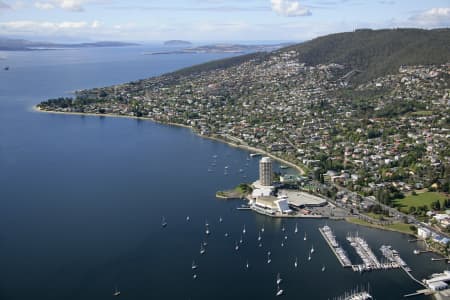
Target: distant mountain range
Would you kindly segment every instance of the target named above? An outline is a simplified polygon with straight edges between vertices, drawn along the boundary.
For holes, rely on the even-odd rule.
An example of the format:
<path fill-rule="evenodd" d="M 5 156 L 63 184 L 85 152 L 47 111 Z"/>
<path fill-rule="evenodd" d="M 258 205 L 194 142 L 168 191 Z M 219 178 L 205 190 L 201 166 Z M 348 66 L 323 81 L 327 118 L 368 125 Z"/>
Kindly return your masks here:
<path fill-rule="evenodd" d="M 180 40 L 168 40 L 170 41 L 165 41 L 164 44 L 166 46 L 188 46 L 192 45 L 192 43 L 188 41 Z"/>
<path fill-rule="evenodd" d="M 40 42 L 35 42 L 27 40 L 22 39 L 18 39 L 0 38 L 0 50 L 7 51 L 16 51 L 39 50 L 47 49 L 70 48 L 75 48 L 98 47 L 117 47 L 137 45 L 138 44 L 124 42 L 110 41 L 97 42 L 87 43 L 78 43 L 70 44 L 62 43 Z"/>
<path fill-rule="evenodd" d="M 183 69 L 174 73 L 180 75 L 217 69 L 222 69 L 252 60 L 269 60 L 280 53 L 293 52 L 299 62 L 312 66 L 320 64 L 326 64 L 335 63 L 344 65 L 350 70 L 356 71 L 351 80 L 355 82 L 363 82 L 377 77 L 396 73 L 401 65 L 442 64 L 450 62 L 450 29 L 435 29 L 431 30 L 415 29 L 396 29 L 376 30 L 364 29 L 351 32 L 333 34 L 321 37 L 305 42 L 285 47 L 269 53 L 256 53 L 219 60 Z"/>

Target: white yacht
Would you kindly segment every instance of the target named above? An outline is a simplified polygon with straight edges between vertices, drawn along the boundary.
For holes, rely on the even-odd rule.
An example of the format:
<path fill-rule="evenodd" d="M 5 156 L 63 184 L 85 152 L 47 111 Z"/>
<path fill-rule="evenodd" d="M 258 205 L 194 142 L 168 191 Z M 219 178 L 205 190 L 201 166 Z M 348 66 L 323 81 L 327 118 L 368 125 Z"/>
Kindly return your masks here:
<path fill-rule="evenodd" d="M 283 295 L 284 291 L 278 286 L 280 285 L 277 285 L 277 289 L 276 296 L 280 296 Z"/>
<path fill-rule="evenodd" d="M 280 277 L 280 273 L 277 273 L 277 277 L 276 282 L 278 286 L 282 281 L 282 278 Z"/>
<path fill-rule="evenodd" d="M 307 236 L 305 231 L 305 234 L 303 240 L 306 241 L 307 240 Z"/>
<path fill-rule="evenodd" d="M 270 264 L 271 263 L 270 250 L 267 254 L 267 264 Z"/>
<path fill-rule="evenodd" d="M 298 266 L 298 258 L 297 257 L 295 258 L 294 267 L 297 268 Z"/>
<path fill-rule="evenodd" d="M 118 289 L 117 287 L 114 289 L 113 296 L 120 296 L 121 294 L 121 293 Z"/>
<path fill-rule="evenodd" d="M 190 221 L 190 217 L 188 215 L 186 218 L 186 221 Z"/>
<path fill-rule="evenodd" d="M 249 269 L 249 263 L 247 259 L 246 263 L 245 267 L 247 268 L 245 269 Z"/>
<path fill-rule="evenodd" d="M 219 217 L 219 223 L 222 223 L 223 221 L 222 217 Z"/>
<path fill-rule="evenodd" d="M 163 228 L 167 226 L 167 223 L 165 218 L 163 215 L 161 224 Z"/>
<path fill-rule="evenodd" d="M 265 230 L 264 225 L 263 225 L 261 229 L 261 231 L 263 234 Z"/>
<path fill-rule="evenodd" d="M 325 270 L 325 266 L 323 264 L 321 271 L 324 272 Z"/>
<path fill-rule="evenodd" d="M 206 250 L 203 245 L 203 243 L 201 243 L 200 252 L 200 254 L 204 254 L 206 251 Z"/>
<path fill-rule="evenodd" d="M 308 256 L 308 261 L 312 260 L 311 259 L 311 255 Z"/>
<path fill-rule="evenodd" d="M 243 234 L 246 234 L 246 230 L 245 223 L 242 231 Z"/>
<path fill-rule="evenodd" d="M 235 242 L 235 250 L 238 251 L 239 250 L 239 246 L 237 242 Z"/>
<path fill-rule="evenodd" d="M 297 233 L 298 232 L 298 228 L 297 223 L 296 223 L 294 231 L 294 233 Z"/>
<path fill-rule="evenodd" d="M 315 251 L 313 246 L 312 246 L 310 251 L 312 255 L 313 252 L 314 254 L 314 250 Z"/>
<path fill-rule="evenodd" d="M 261 241 L 262 238 L 260 232 L 258 236 L 258 241 Z"/>
<path fill-rule="evenodd" d="M 193 259 L 191 269 L 195 270 L 196 269 L 198 268 L 198 265 L 196 264 L 194 260 Z"/>

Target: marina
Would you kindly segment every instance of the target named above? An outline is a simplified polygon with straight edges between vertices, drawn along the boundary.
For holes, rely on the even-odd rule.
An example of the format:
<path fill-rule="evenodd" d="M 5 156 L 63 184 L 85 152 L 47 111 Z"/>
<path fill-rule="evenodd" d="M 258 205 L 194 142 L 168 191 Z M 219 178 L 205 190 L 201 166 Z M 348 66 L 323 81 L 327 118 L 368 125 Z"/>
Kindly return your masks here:
<path fill-rule="evenodd" d="M 350 260 L 347 255 L 347 254 L 343 248 L 339 246 L 339 245 L 330 227 L 326 225 L 324 227 L 318 228 L 320 232 L 332 251 L 335 255 L 340 263 L 343 267 L 351 267 L 352 265 Z"/>

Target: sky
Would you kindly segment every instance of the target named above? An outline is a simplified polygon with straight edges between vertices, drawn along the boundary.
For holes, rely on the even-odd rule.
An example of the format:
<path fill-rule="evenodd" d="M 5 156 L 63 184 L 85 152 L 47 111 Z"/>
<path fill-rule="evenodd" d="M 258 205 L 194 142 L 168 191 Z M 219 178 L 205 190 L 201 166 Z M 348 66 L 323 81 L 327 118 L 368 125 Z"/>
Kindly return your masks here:
<path fill-rule="evenodd" d="M 387 28 L 410 27 L 431 29 L 450 26 L 450 0 L 268 0 L 86 0 L 0 0 L 0 37 L 17 37 L 35 40 L 43 39 L 53 41 L 67 40 L 80 41 L 96 41 L 105 40 L 146 42 L 179 39 L 191 41 L 303 41 L 327 34 L 354 30 L 358 28 Z"/>

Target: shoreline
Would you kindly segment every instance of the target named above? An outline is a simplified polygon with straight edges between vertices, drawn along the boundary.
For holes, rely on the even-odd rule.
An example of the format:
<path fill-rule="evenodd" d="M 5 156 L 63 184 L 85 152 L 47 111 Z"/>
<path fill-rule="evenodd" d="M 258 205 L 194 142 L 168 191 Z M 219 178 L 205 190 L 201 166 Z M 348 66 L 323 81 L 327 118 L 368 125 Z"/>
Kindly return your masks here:
<path fill-rule="evenodd" d="M 43 110 L 39 108 L 37 104 L 32 106 L 32 111 L 35 112 L 55 114 L 65 115 L 86 116 L 100 117 L 121 118 L 135 119 L 138 120 L 150 121 L 158 124 L 174 126 L 190 129 L 192 133 L 193 133 L 200 137 L 209 139 L 223 143 L 233 147 L 245 150 L 250 152 L 254 152 L 265 155 L 298 171 L 300 175 L 304 175 L 305 171 L 299 166 L 291 162 L 287 161 L 272 154 L 264 150 L 257 148 L 245 145 L 241 145 L 228 141 L 217 136 L 210 136 L 202 135 L 198 133 L 190 126 L 182 124 L 169 122 L 163 122 L 155 120 L 151 118 L 145 117 L 140 117 L 124 115 L 110 114 L 104 114 L 73 112 L 64 112 L 47 110 Z"/>
<path fill-rule="evenodd" d="M 384 226 L 370 223 L 366 222 L 362 223 L 354 221 L 353 219 L 355 219 L 360 220 L 356 217 L 348 217 L 344 219 L 346 220 L 345 221 L 352 224 L 359 225 L 370 228 L 372 228 L 389 231 L 396 232 L 413 236 L 417 238 L 417 234 L 416 236 L 413 232 L 407 232 L 400 230 Z"/>

